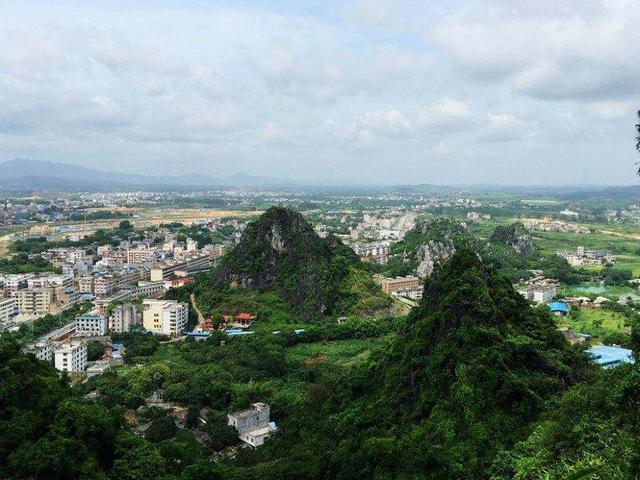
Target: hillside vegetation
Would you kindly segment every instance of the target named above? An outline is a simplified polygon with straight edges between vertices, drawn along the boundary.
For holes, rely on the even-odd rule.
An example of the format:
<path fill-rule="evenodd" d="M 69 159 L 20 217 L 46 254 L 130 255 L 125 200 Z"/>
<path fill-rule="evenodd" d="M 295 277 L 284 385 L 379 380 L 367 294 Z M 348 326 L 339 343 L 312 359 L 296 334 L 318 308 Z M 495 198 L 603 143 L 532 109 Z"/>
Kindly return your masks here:
<path fill-rule="evenodd" d="M 300 316 L 303 322 L 317 321 L 327 316 L 357 313 L 367 313 L 390 306 L 391 299 L 382 293 L 369 276 L 361 272 L 359 259 L 352 250 L 335 237 L 321 238 L 300 213 L 286 208 L 271 207 L 257 220 L 248 224 L 239 243 L 224 258 L 218 268 L 206 283 L 208 287 L 225 292 L 241 291 L 274 292 L 289 305 L 294 313 Z"/>

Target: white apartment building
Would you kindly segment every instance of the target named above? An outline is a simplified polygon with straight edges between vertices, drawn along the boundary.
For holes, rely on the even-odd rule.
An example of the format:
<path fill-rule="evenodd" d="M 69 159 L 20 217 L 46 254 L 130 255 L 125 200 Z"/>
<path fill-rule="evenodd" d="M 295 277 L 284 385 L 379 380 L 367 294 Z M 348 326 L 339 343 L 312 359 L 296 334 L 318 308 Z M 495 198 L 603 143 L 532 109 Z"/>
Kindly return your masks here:
<path fill-rule="evenodd" d="M 143 300 L 143 327 L 155 334 L 162 334 L 174 336 L 180 335 L 186 328 L 188 321 L 188 305 L 174 301 L 164 300 Z"/>
<path fill-rule="evenodd" d="M 74 372 L 81 372 L 85 370 L 87 365 L 87 348 L 85 342 L 71 342 L 57 347 L 54 352 L 54 362 L 55 368 L 61 371 Z"/>
<path fill-rule="evenodd" d="M 0 330 L 4 327 L 11 317 L 15 316 L 18 312 L 17 302 L 15 298 L 0 298 Z"/>
<path fill-rule="evenodd" d="M 189 252 L 197 251 L 198 249 L 198 243 L 195 239 L 187 238 L 186 243 L 186 251 Z"/>
<path fill-rule="evenodd" d="M 48 362 L 51 362 L 53 359 L 53 352 L 54 352 L 52 344 L 47 341 L 42 341 L 31 344 L 27 347 L 27 351 L 35 355 L 37 359 Z"/>
<path fill-rule="evenodd" d="M 76 333 L 77 336 L 105 336 L 108 332 L 108 321 L 107 317 L 101 315 L 85 314 L 80 316 L 76 317 L 75 321 Z"/>

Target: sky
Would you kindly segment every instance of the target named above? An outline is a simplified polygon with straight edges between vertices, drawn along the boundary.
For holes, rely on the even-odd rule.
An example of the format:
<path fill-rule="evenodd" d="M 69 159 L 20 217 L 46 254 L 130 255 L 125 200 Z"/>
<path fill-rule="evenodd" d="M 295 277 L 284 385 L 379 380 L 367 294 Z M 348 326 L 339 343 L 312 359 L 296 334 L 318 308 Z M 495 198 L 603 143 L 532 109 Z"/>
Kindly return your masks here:
<path fill-rule="evenodd" d="M 637 0 L 429 1 L 398 0 L 142 1 L 13 1 L 0 1 L 0 160 L 27 158 L 73 163 L 97 169 L 150 174 L 198 173 L 221 177 L 241 173 L 302 181 L 360 184 L 509 184 L 513 185 L 636 184 L 635 116 L 640 104 L 640 4 Z"/>

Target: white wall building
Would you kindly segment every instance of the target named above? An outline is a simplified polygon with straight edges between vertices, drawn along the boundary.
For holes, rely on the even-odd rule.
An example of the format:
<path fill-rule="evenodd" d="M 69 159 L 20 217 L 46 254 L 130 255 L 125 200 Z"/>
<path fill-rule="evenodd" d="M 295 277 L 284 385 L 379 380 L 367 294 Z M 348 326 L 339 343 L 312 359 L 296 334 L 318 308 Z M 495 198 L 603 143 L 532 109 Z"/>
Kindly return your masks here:
<path fill-rule="evenodd" d="M 61 371 L 74 372 L 81 372 L 85 370 L 87 365 L 87 348 L 85 342 L 72 342 L 70 343 L 64 344 L 55 349 L 54 354 L 54 360 L 55 368 Z"/>
<path fill-rule="evenodd" d="M 238 433 L 238 438 L 244 442 L 254 447 L 257 447 L 263 444 L 265 440 L 272 432 L 276 430 L 275 425 L 269 421 L 270 415 L 270 406 L 263 403 L 253 403 L 249 409 L 232 413 L 228 415 L 228 425 L 235 427 Z"/>
<path fill-rule="evenodd" d="M 108 321 L 107 317 L 100 315 L 87 314 L 76 317 L 75 321 L 76 333 L 77 336 L 105 336 L 108 332 Z"/>

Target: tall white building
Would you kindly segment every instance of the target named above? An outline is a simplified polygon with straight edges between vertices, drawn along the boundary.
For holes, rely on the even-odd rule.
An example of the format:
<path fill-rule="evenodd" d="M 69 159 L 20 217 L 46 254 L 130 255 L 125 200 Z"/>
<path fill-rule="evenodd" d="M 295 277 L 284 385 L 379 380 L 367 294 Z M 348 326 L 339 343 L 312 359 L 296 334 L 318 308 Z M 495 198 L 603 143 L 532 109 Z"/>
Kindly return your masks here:
<path fill-rule="evenodd" d="M 76 335 L 81 336 L 105 336 L 108 332 L 108 321 L 107 317 L 101 315 L 85 314 L 75 318 Z"/>
<path fill-rule="evenodd" d="M 188 305 L 174 301 L 164 300 L 152 300 L 148 299 L 143 301 L 143 324 L 144 328 L 156 334 L 162 334 L 174 336 L 179 335 L 185 330 L 188 322 Z"/>
<path fill-rule="evenodd" d="M 70 343 L 64 344 L 55 349 L 54 354 L 54 360 L 55 368 L 61 371 L 74 372 L 80 372 L 85 370 L 87 365 L 87 348 L 85 342 L 72 342 Z"/>

